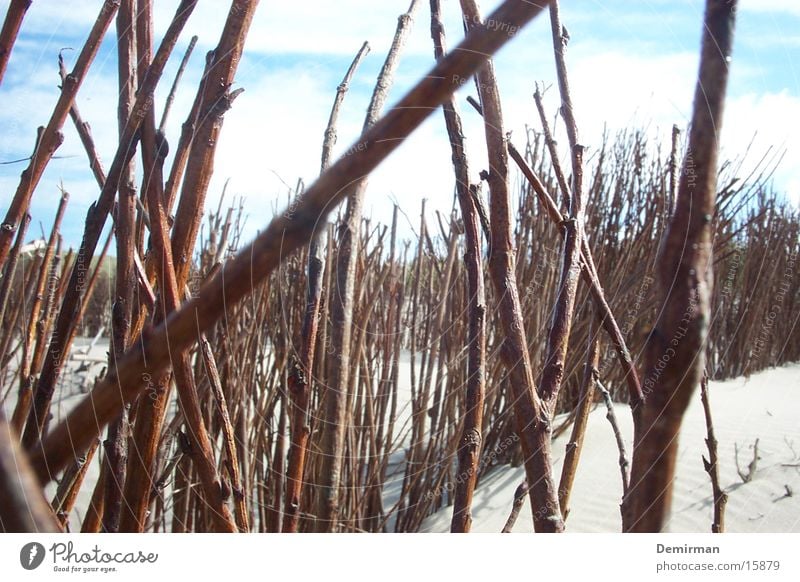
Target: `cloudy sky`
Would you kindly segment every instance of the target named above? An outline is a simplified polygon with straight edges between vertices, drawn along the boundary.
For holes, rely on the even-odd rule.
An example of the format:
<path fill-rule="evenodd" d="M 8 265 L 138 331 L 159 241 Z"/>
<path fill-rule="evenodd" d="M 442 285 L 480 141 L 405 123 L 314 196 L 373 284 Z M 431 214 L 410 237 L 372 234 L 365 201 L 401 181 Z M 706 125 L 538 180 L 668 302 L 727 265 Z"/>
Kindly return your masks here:
<path fill-rule="evenodd" d="M 226 116 L 208 203 L 216 203 L 224 181 L 230 179 L 229 193 L 245 199 L 248 238 L 269 221 L 276 205 L 285 206 L 287 186 L 301 178 L 309 184 L 318 173 L 321 142 L 335 91 L 354 54 L 366 39 L 372 48 L 354 80 L 343 107 L 336 153 L 344 152 L 358 136 L 373 85 L 394 32 L 397 16 L 408 8 L 409 0 L 307 0 L 300 11 L 297 3 L 261 0 L 237 75 L 237 86 L 246 89 Z M 562 17 L 570 33 L 568 62 L 582 143 L 597 149 L 604 128 L 644 127 L 653 135 L 667 141 L 672 124 L 687 125 L 696 74 L 703 5 L 702 0 L 563 0 Z M 775 187 L 796 204 L 800 203 L 800 2 L 795 0 L 741 0 L 722 143 L 728 155 L 735 156 L 753 142 L 750 159 L 785 152 L 785 161 L 775 176 Z M 46 124 L 57 98 L 57 54 L 65 46 L 76 50 L 65 53 L 70 68 L 100 8 L 101 0 L 64 2 L 38 0 L 30 7 L 0 90 L 0 162 L 30 156 L 38 126 Z M 430 210 L 449 211 L 454 197 L 449 147 L 441 114 L 434 115 L 372 175 L 365 212 L 378 220 L 389 220 L 392 202 L 398 200 L 409 217 L 418 217 L 420 200 L 426 197 Z M 531 94 L 535 83 L 554 84 L 554 70 L 548 19 L 540 17 L 497 54 L 496 64 L 507 127 L 519 143 L 527 125 L 538 126 Z M 98 194 L 75 130 L 68 124 L 65 141 L 48 168 L 33 199 L 30 237 L 50 228 L 61 180 L 72 196 L 64 229 L 68 244 L 78 244 L 86 209 Z M 224 0 L 201 0 L 187 26 L 157 96 L 158 116 L 179 60 L 193 33 L 200 38 L 170 117 L 167 136 L 174 145 L 197 86 L 206 51 L 216 46 L 227 10 Z M 116 143 L 116 83 L 115 44 L 113 26 L 77 99 L 84 117 L 91 125 L 103 160 L 109 165 Z M 428 2 L 421 2 L 388 107 L 432 67 Z M 462 107 L 473 170 L 477 173 L 485 164 L 480 121 L 467 107 Z M 0 209 L 4 214 L 25 164 L 0 164 Z M 450 47 L 462 37 L 458 0 L 442 0 Z M 156 28 L 160 39 L 179 1 L 157 0 Z M 462 101 L 475 90 L 468 83 L 457 96 Z M 555 87 L 548 92 L 550 112 L 555 112 Z M 494 0 L 482 5 L 485 15 L 500 2 Z"/>

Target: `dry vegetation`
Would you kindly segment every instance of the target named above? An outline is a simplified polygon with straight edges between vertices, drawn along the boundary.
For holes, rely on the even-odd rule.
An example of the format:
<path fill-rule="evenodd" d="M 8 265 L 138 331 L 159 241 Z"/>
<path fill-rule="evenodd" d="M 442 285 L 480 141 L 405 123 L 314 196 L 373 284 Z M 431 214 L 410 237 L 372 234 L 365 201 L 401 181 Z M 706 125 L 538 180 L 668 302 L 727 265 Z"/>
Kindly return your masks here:
<path fill-rule="evenodd" d="M 237 93 L 229 91 L 257 1 L 235 0 L 183 130 L 172 167 L 165 168 L 151 95 L 195 2 L 186 0 L 155 51 L 150 0 L 107 1 L 70 74 L 64 73 L 60 100 L 38 143 L 0 230 L 0 395 L 12 417 L 0 416 L 0 530 L 43 531 L 80 527 L 84 531 L 416 531 L 430 513 L 454 504 L 452 531 L 469 531 L 471 494 L 486 472 L 501 464 L 525 464 L 528 481 L 508 503 L 519 507 L 528 493 L 537 531 L 563 531 L 587 413 L 596 398 L 629 402 L 637 425 L 631 461 L 622 450 L 620 468 L 627 487 L 621 526 L 625 531 L 659 530 L 669 507 L 672 444 L 685 406 L 705 372 L 718 380 L 800 359 L 800 287 L 795 273 L 800 245 L 800 215 L 770 190 L 770 165 L 743 177 L 740 160 L 718 162 L 714 128 L 721 124 L 735 3 L 708 0 L 699 88 L 710 100 L 698 100 L 687 141 L 676 128 L 665 148 L 633 130 L 609 136 L 586 157 L 574 123 L 557 1 L 550 4 L 557 74 L 572 157 L 559 160 L 537 90 L 541 116 L 517 145 L 505 139 L 497 84 L 484 59 L 510 38 L 500 27 L 482 27 L 476 3 L 462 0 L 466 21 L 475 26 L 461 48 L 448 54 L 437 0 L 430 0 L 436 73 L 424 78 L 394 109 L 380 116 L 408 27 L 424 13 L 415 0 L 401 19 L 356 148 L 331 165 L 338 111 L 367 46 L 360 50 L 337 93 L 323 148 L 320 180 L 294 197 L 250 246 L 241 241 L 242 207 L 204 212 L 217 135 Z M 374 224 L 360 216 L 367 174 L 439 104 L 452 145 L 457 208 L 431 222 L 422 206 L 415 240 L 399 239 L 397 207 L 391 225 Z M 65 251 L 58 233 L 67 203 L 66 192 L 46 247 L 23 253 L 30 200 L 69 118 L 78 128 L 101 192 L 88 217 L 80 249 Z M 120 145 L 106 175 L 75 100 L 105 30 L 116 16 L 119 45 Z M 70 351 L 76 336 L 106 329 L 111 339 L 108 360 L 90 392 L 61 424 L 50 425 L 52 402 L 76 386 Z M 480 101 L 462 115 L 485 115 L 489 160 L 467 160 L 452 79 L 477 74 Z M 490 19 L 519 27 L 541 11 L 527 2 L 508 1 Z M 572 429 L 571 448 L 559 483 L 549 460 L 552 434 Z M 28 3 L 12 1 L 1 42 L 9 51 Z M 715 531 L 723 531 L 724 495 L 714 482 Z M 346 199 L 346 208 L 337 223 L 325 227 L 326 212 Z M 716 462 L 711 413 L 707 410 L 711 480 Z M 86 512 L 73 511 L 80 491 L 92 499 Z M 117 251 L 112 270 L 102 266 L 111 243 Z M 483 171 L 481 184 L 470 183 L 469 163 Z M 41 485 L 58 483 L 53 499 L 44 500 Z M 114 236 L 100 242 L 104 224 L 114 220 Z M 147 178 L 137 185 L 134 158 Z"/>

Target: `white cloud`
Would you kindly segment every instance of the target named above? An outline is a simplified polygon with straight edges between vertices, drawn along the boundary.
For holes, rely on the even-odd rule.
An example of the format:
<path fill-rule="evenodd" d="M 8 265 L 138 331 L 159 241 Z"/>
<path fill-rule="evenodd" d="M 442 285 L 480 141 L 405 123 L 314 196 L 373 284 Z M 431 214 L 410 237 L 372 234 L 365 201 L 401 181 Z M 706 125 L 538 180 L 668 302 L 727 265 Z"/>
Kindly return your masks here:
<path fill-rule="evenodd" d="M 579 120 L 585 136 L 600 136 L 605 122 L 612 128 L 620 128 L 650 124 L 669 128 L 674 122 L 681 126 L 688 123 L 697 65 L 697 56 L 690 53 L 677 53 L 661 55 L 643 55 L 614 51 L 610 53 L 599 49 L 584 51 L 582 57 L 573 59 L 571 70 L 573 93 Z"/>
<path fill-rule="evenodd" d="M 774 153 L 785 153 L 783 163 L 777 168 L 774 179 L 779 189 L 784 191 L 789 199 L 796 205 L 800 206 L 800 169 L 795 161 L 800 157 L 800 98 L 790 95 L 786 90 L 779 93 L 748 94 L 729 100 L 726 106 L 725 119 L 722 138 L 723 153 L 732 157 L 743 153 L 751 142 L 753 154 L 743 168 L 746 173 L 771 148 Z"/>
<path fill-rule="evenodd" d="M 789 14 L 793 16 L 800 17 L 800 4 L 795 0 L 739 0 L 739 9 L 743 11 L 765 13 L 780 13 Z"/>

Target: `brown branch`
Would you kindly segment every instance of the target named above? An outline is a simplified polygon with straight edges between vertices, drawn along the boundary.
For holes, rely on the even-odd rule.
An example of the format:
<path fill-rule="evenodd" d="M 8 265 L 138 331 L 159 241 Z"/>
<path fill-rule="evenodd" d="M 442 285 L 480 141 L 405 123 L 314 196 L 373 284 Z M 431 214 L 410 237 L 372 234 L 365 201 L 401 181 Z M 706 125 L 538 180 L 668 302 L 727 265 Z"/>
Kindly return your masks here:
<path fill-rule="evenodd" d="M 687 152 L 679 185 L 675 212 L 671 219 L 659 262 L 660 314 L 645 348 L 647 372 L 643 386 L 648 395 L 642 430 L 634 448 L 631 484 L 624 522 L 624 531 L 641 532 L 660 531 L 669 515 L 680 427 L 684 412 L 701 378 L 704 367 L 712 286 L 712 221 L 715 205 L 718 145 L 728 78 L 736 5 L 735 0 L 707 0 L 704 20 L 702 50 Z"/>
<path fill-rule="evenodd" d="M 66 258 L 60 275 L 58 266 L 61 261 L 60 251 L 62 239 L 58 234 L 51 270 L 47 274 L 48 280 L 42 313 L 37 324 L 37 334 L 29 369 L 33 378 L 39 372 L 49 339 L 55 314 L 54 311 L 63 290 L 58 281 L 63 281 L 65 273 L 69 271 L 71 251 Z M 32 397 L 32 391 L 30 390 L 20 395 L 12 419 L 12 425 L 20 434 L 28 415 Z"/>
<path fill-rule="evenodd" d="M 270 503 L 267 509 L 266 526 L 266 531 L 270 533 L 280 533 L 282 524 L 282 492 L 284 488 L 285 472 L 286 442 L 287 407 L 287 397 L 283 389 L 279 388 L 276 405 L 279 409 L 278 416 L 278 425 L 270 470 L 271 478 L 269 484 Z"/>
<path fill-rule="evenodd" d="M 581 260 L 581 275 L 588 286 L 599 318 L 603 327 L 611 340 L 624 372 L 629 394 L 629 403 L 632 410 L 634 421 L 634 426 L 638 427 L 640 423 L 641 411 L 644 400 L 638 376 L 624 338 L 617 323 L 616 319 L 605 298 L 605 294 L 598 278 L 591 251 L 586 237 L 582 237 Z M 509 153 L 530 184 L 551 221 L 555 224 L 561 224 L 563 218 L 557 206 L 541 181 L 512 143 L 508 142 Z M 560 229 L 563 235 L 564 231 Z"/>
<path fill-rule="evenodd" d="M 236 523 L 240 532 L 249 532 L 249 522 L 246 504 L 246 495 L 239 466 L 234 432 L 226 399 L 223 390 L 215 359 L 209 341 L 204 337 L 200 343 L 203 360 L 211 388 L 218 415 L 220 419 L 228 471 L 230 476 L 234 505 Z"/>
<path fill-rule="evenodd" d="M 588 418 L 594 401 L 595 389 L 595 383 L 594 372 L 597 368 L 599 357 L 599 337 L 594 326 L 590 324 L 588 335 L 588 342 L 586 358 L 575 419 L 569 441 L 567 445 L 559 486 L 559 502 L 565 521 L 569 514 L 569 502 L 582 450 Z"/>
<path fill-rule="evenodd" d="M 552 38 L 559 91 L 561 98 L 560 114 L 564 120 L 570 150 L 574 155 L 576 148 L 579 144 L 577 123 L 575 119 L 567 71 L 565 55 L 569 39 L 567 32 L 561 21 L 559 5 L 558 0 L 553 0 L 549 5 Z"/>
<path fill-rule="evenodd" d="M 339 513 L 339 491 L 342 469 L 346 423 L 346 404 L 350 391 L 351 345 L 356 259 L 363 204 L 368 182 L 365 174 L 348 188 L 345 215 L 339 234 L 334 287 L 331 291 L 332 302 L 330 306 L 332 325 L 333 366 L 330 373 L 329 389 L 325 391 L 323 404 L 324 420 L 320 445 L 322 454 L 319 489 L 322 493 L 318 497 L 315 512 L 317 517 L 316 530 L 322 532 L 336 531 Z M 409 32 L 419 0 L 412 0 L 407 12 L 399 17 L 393 41 L 377 80 L 363 127 L 365 132 L 374 124 L 380 115 L 394 77 L 402 49 Z"/>
<path fill-rule="evenodd" d="M 511 215 L 508 188 L 508 155 L 503 128 L 503 120 L 498 89 L 491 60 L 476 73 L 483 114 L 489 166 L 488 181 L 491 199 L 490 205 L 491 241 L 489 261 L 490 274 L 498 297 L 500 317 L 503 327 L 502 356 L 509 373 L 517 432 L 520 438 L 528 482 L 535 532 L 563 532 L 563 522 L 559 508 L 557 491 L 552 472 L 550 433 L 551 429 L 551 413 L 536 391 L 527 343 L 516 276 L 516 261 L 511 232 Z M 460 0 L 467 30 L 483 27 L 479 10 L 474 0 Z"/>
<path fill-rule="evenodd" d="M 197 98 L 199 126 L 195 127 L 194 138 L 187 150 L 188 162 L 171 241 L 168 241 L 167 209 L 172 195 L 164 192 L 161 172 L 164 152 L 156 144 L 154 117 L 148 117 L 143 127 L 144 166 L 152 173 L 147 189 L 148 204 L 151 215 L 152 265 L 161 278 L 162 294 L 175 295 L 166 298 L 161 311 L 161 318 L 180 306 L 179 290 L 186 288 L 191 264 L 191 254 L 195 244 L 209 182 L 213 171 L 213 161 L 224 115 L 239 92 L 229 92 L 242 53 L 244 41 L 258 1 L 233 1 L 217 47 L 209 56 L 206 75 L 201 83 Z M 153 373 L 152 378 L 156 391 L 152 400 L 139 402 L 135 441 L 142 446 L 143 454 L 135 461 L 138 468 L 136 482 L 126 483 L 125 493 L 131 507 L 124 521 L 126 528 L 142 528 L 146 509 L 150 496 L 143 494 L 140 480 L 148 478 L 153 469 L 159 436 L 169 395 L 169 375 L 162 370 L 159 374 Z M 201 464 L 198 470 L 207 496 L 211 498 L 218 527 L 224 529 L 235 528 L 217 488 L 218 477 L 212 461 L 210 443 L 195 403 L 197 397 L 187 355 L 181 354 L 175 373 L 181 399 L 189 409 L 190 437 L 195 437 L 193 459 Z M 153 212 L 163 215 L 164 224 L 153 225 Z M 140 51 L 146 47 L 146 39 L 140 39 Z M 153 144 L 151 149 L 145 145 L 145 136 Z M 170 245 L 170 249 L 161 249 L 161 242 Z M 167 238 L 163 241 L 157 240 L 162 235 Z"/>
<path fill-rule="evenodd" d="M 19 447 L 19 437 L 7 422 L 2 407 L 0 407 L 0 532 L 9 533 L 47 533 L 59 531 L 53 512 L 44 497 L 35 475 L 31 469 L 27 456 Z"/>
<path fill-rule="evenodd" d="M 235 531 L 235 526 L 225 503 L 223 488 L 217 473 L 210 442 L 204 423 L 194 380 L 187 352 L 176 351 L 176 362 L 174 368 L 175 379 L 178 390 L 180 408 L 189 429 L 190 456 L 193 460 L 202 484 L 206 500 L 212 510 L 216 528 L 220 531 Z M 168 233 L 169 229 L 159 187 L 147 188 L 153 248 L 157 263 L 157 270 L 162 303 L 159 307 L 161 314 L 167 314 L 178 309 L 180 300 Z M 130 508 L 126 511 L 121 524 L 127 530 L 131 525 L 131 518 L 135 519 L 135 527 L 140 530 L 144 527 L 144 512 L 150 500 L 150 487 L 134 487 L 138 494 L 133 496 L 132 485 L 148 479 L 140 475 L 134 480 L 129 478 L 125 488 L 125 498 Z M 144 410 L 156 411 L 152 422 L 146 423 L 152 434 L 152 439 L 147 440 L 147 450 L 153 457 L 135 459 L 133 467 L 140 467 L 146 476 L 153 470 L 152 464 L 163 418 L 164 406 L 140 407 L 140 414 L 144 416 Z M 154 373 L 152 375 L 157 385 L 165 385 L 170 377 Z M 164 401 L 169 393 L 165 390 L 154 395 L 156 400 Z M 140 424 L 145 418 L 137 418 L 137 430 Z"/>
<path fill-rule="evenodd" d="M 34 379 L 33 375 L 36 371 L 34 359 L 35 346 L 38 341 L 45 341 L 43 323 L 40 318 L 45 301 L 49 296 L 47 287 L 51 277 L 51 265 L 55 255 L 59 235 L 59 231 L 70 195 L 63 189 L 51 232 L 39 270 L 34 300 L 28 315 L 28 324 L 24 340 L 22 359 L 20 366 L 20 386 L 18 398 L 12 417 L 11 424 L 18 435 L 24 428 L 24 422 L 27 417 L 32 398 Z"/>
<path fill-rule="evenodd" d="M 96 149 L 90 126 L 82 117 L 77 105 L 73 100 L 69 113 L 88 158 L 90 170 L 101 189 L 106 180 L 106 175 Z M 63 56 L 60 52 L 58 59 L 59 73 L 62 83 L 66 82 L 68 74 Z"/>
<path fill-rule="evenodd" d="M 259 0 L 234 0 L 232 4 L 205 78 L 198 116 L 199 124 L 196 128 L 189 154 L 172 234 L 172 254 L 175 259 L 175 273 L 178 289 L 183 289 L 188 281 L 192 255 L 202 216 L 206 194 L 214 168 L 214 157 L 222 128 L 224 115 L 240 91 L 231 91 L 236 71 L 243 51 L 246 36 Z"/>
<path fill-rule="evenodd" d="M 171 168 L 164 187 L 165 208 L 170 212 L 178 195 L 178 190 L 181 184 L 197 127 L 200 121 L 200 110 L 203 100 L 208 75 L 213 63 L 213 52 L 209 52 L 206 56 L 204 70 L 190 112 L 181 127 L 181 133 L 175 151 Z"/>
<path fill-rule="evenodd" d="M 84 455 L 75 459 L 72 465 L 66 469 L 62 477 L 51 505 L 62 528 L 67 528 L 69 521 L 69 515 L 73 508 L 77 499 L 79 491 L 100 441 L 95 441 Z"/>
<path fill-rule="evenodd" d="M 332 150 L 337 141 L 337 132 L 336 127 L 340 108 L 353 77 L 361 62 L 370 52 L 370 48 L 369 43 L 365 41 L 357 53 L 350 65 L 344 77 L 338 87 L 325 132 L 324 137 L 321 158 L 321 171 L 325 171 L 330 164 L 330 159 Z"/>
<path fill-rule="evenodd" d="M 2 278 L 0 278 L 0 325 L 4 322 L 13 281 L 20 253 L 31 219 L 30 214 L 26 213 L 23 218 L 13 246 L 10 251 L 7 261 L 5 265 L 0 264 L 0 274 L 2 274 Z M 6 330 L 6 334 L 4 340 L 11 337 L 13 328 Z M 5 356 L 5 350 L 0 352 L 0 357 Z"/>
<path fill-rule="evenodd" d="M 715 434 L 711 412 L 708 387 L 708 375 L 704 374 L 700 385 L 702 402 L 707 431 L 707 436 L 705 440 L 709 455 L 708 459 L 703 456 L 703 465 L 711 480 L 714 508 L 714 516 L 712 526 L 712 533 L 725 533 L 725 510 L 728 498 L 727 494 L 720 485 L 719 472 L 718 445 Z"/>
<path fill-rule="evenodd" d="M 146 514 L 154 485 L 153 480 L 161 430 L 171 392 L 171 375 L 168 371 L 148 377 L 149 397 L 140 399 L 135 408 L 136 421 L 132 433 L 132 442 L 137 454 L 129 456 L 123 495 L 124 505 L 120 521 L 120 531 L 142 531 L 146 524 Z M 163 180 L 163 165 L 166 154 L 155 128 L 155 114 L 152 106 L 144 113 L 141 125 L 143 180 L 142 190 L 149 207 L 156 200 L 163 209 L 163 215 L 167 215 L 171 201 L 164 202 L 167 197 Z M 136 44 L 138 61 L 143 65 L 150 64 L 148 71 L 156 62 L 150 63 L 152 52 L 152 3 L 148 1 L 138 7 L 136 23 Z M 158 207 L 150 207 L 141 222 L 150 222 L 151 239 L 143 275 L 137 277 L 148 285 L 156 280 L 157 265 L 162 264 L 164 252 L 158 245 L 156 231 L 168 238 L 168 226 L 153 224 L 145 218 L 162 214 Z M 131 335 L 135 337 L 140 334 L 149 312 L 141 308 L 131 328 Z M 155 321 L 160 323 L 165 318 L 165 302 L 153 306 Z M 171 276 L 161 270 L 158 277 L 162 284 L 165 277 Z M 139 74 L 141 85 L 144 67 L 140 67 Z M 176 281 L 176 289 L 184 288 Z"/>
<path fill-rule="evenodd" d="M 599 280 L 590 246 L 585 233 L 581 238 L 581 275 L 588 287 L 602 326 L 611 340 L 624 373 L 624 378 L 628 387 L 629 403 L 632 412 L 634 424 L 634 435 L 638 434 L 641 424 L 642 409 L 645 400 L 637 372 L 623 335 L 606 299 L 604 290 Z M 541 181 L 515 147 L 509 142 L 509 153 L 530 184 L 551 220 L 557 225 L 561 225 L 564 219 L 556 204 Z M 549 124 L 545 115 L 540 93 L 537 88 L 534 97 L 543 127 L 557 179 L 565 199 L 565 208 L 571 195 L 571 191 L 565 180 L 557 155 L 557 151 L 550 135 Z M 564 229 L 559 229 L 561 233 L 565 234 Z"/>
<path fill-rule="evenodd" d="M 511 511 L 503 528 L 500 533 L 511 533 L 520 513 L 525 501 L 526 496 L 528 493 L 528 488 L 527 481 L 523 481 L 517 488 L 514 494 L 514 498 Z"/>
<path fill-rule="evenodd" d="M 164 421 L 171 392 L 172 375 L 166 370 L 156 376 L 144 371 L 141 379 L 145 384 L 147 389 L 147 398 L 139 398 L 135 408 L 136 420 L 132 430 L 131 448 L 136 453 L 129 455 L 126 480 L 123 492 L 124 503 L 120 523 L 120 531 L 129 532 L 143 531 L 146 524 L 147 508 L 151 498 L 150 492 L 156 484 L 153 474 L 156 469 L 155 462 L 160 442 L 161 430 Z M 163 304 L 157 304 L 156 315 L 158 321 L 163 321 Z"/>
<path fill-rule="evenodd" d="M 580 270 L 580 257 L 583 234 L 584 213 L 583 194 L 583 147 L 577 143 L 578 135 L 569 88 L 564 52 L 566 42 L 562 34 L 558 0 L 554 0 L 549 4 L 557 74 L 562 100 L 561 110 L 569 138 L 572 155 L 572 182 L 569 218 L 561 223 L 565 231 L 561 275 L 556 302 L 549 332 L 545 358 L 539 390 L 542 400 L 550 415 L 554 414 L 564 374 L 570 333 L 573 319 L 575 301 Z"/>
<path fill-rule="evenodd" d="M 117 261 L 115 286 L 111 325 L 111 349 L 109 353 L 109 370 L 115 367 L 117 358 L 121 357 L 129 346 L 134 305 L 135 275 L 134 267 L 136 210 L 135 167 L 132 159 L 122 173 L 115 215 Z M 103 444 L 105 455 L 102 471 L 106 471 L 105 486 L 105 498 L 103 503 L 102 532 L 118 532 L 123 500 L 123 488 L 126 476 L 128 431 L 128 410 L 124 408 L 121 414 L 108 428 L 107 438 Z M 137 58 L 135 36 L 135 15 L 139 5 L 133 0 L 122 0 L 117 18 L 118 88 L 118 134 L 122 136 L 134 103 L 137 84 Z"/>
<path fill-rule="evenodd" d="M 614 408 L 614 404 L 610 393 L 600 381 L 597 370 L 594 370 L 595 382 L 598 389 L 601 394 L 607 410 L 606 418 L 612 426 L 619 454 L 618 458 L 623 488 L 623 500 L 629 489 L 630 480 L 629 469 L 629 463 L 623 437 L 616 416 Z"/>
<path fill-rule="evenodd" d="M 0 83 L 2 83 L 10 57 L 13 48 L 26 13 L 33 0 L 11 0 L 6 15 L 0 35 Z"/>
<path fill-rule="evenodd" d="M 557 143 L 554 139 L 547 117 L 542 100 L 542 93 L 537 85 L 533 96 L 537 109 L 542 127 L 546 146 L 547 146 L 551 162 L 562 197 L 562 207 L 565 212 L 570 210 L 572 196 L 571 189 L 567 182 L 565 173 L 562 167 L 557 148 Z"/>
<path fill-rule="evenodd" d="M 107 472 L 102 470 L 101 471 L 97 481 L 88 507 L 81 526 L 81 533 L 97 533 L 101 531 L 102 525 L 102 517 L 104 510 L 103 506 L 105 495 Z"/>
<path fill-rule="evenodd" d="M 211 510 L 216 529 L 223 532 L 232 532 L 237 530 L 226 504 L 222 484 L 216 469 L 210 439 L 206 429 L 188 353 L 184 350 L 172 346 L 168 349 L 170 358 L 175 358 L 173 368 L 178 395 L 178 401 L 187 425 L 191 456 L 201 482 L 205 496 L 205 501 Z M 166 215 L 158 189 L 148 189 L 148 209 L 150 213 L 151 230 L 154 252 L 158 262 L 157 268 L 162 303 L 160 307 L 163 313 L 168 314 L 178 310 L 180 306 L 180 298 L 169 238 Z M 147 503 L 143 507 L 150 503 L 149 486 L 146 490 Z M 154 434 L 160 433 L 160 424 L 156 424 Z M 140 513 L 139 528 L 143 526 L 143 517 Z M 152 377 L 159 377 L 156 370 L 152 370 Z M 126 485 L 126 494 L 130 491 Z"/>
<path fill-rule="evenodd" d="M 154 105 L 151 105 L 143 115 L 139 128 L 140 151 L 142 164 L 141 197 L 144 205 L 154 194 L 163 198 L 164 181 L 163 176 L 163 164 L 167 154 L 167 146 L 163 134 L 158 134 L 156 128 L 156 114 Z M 143 85 L 153 61 L 154 28 L 154 17 L 153 0 L 137 0 L 131 23 L 134 28 L 132 38 L 136 67 L 132 72 L 135 77 L 130 81 L 138 86 Z M 135 239 L 137 248 L 143 247 L 143 230 L 140 225 L 145 221 L 141 218 L 136 225 Z M 149 212 L 142 208 L 142 217 L 149 217 Z M 134 335 L 140 331 L 134 325 L 132 331 Z M 150 190 L 156 190 L 153 195 Z"/>
<path fill-rule="evenodd" d="M 66 337 L 54 337 L 58 332 L 57 327 L 51 339 L 48 354 L 52 352 L 54 343 L 59 343 L 68 352 L 60 355 L 61 361 L 65 361 L 78 330 L 78 326 L 85 316 L 95 287 L 99 279 L 103 263 L 109 249 L 114 233 L 114 228 L 108 234 L 103 247 L 94 267 L 85 283 L 85 295 L 77 304 L 74 316 L 74 321 L 70 322 Z M 22 445 L 29 450 L 37 444 L 40 434 L 46 432 L 50 419 L 50 404 L 53 394 L 53 389 L 49 389 L 46 393 L 42 391 L 42 377 L 48 368 L 44 367 L 36 386 L 22 438 Z M 78 264 L 74 264 L 72 270 L 73 276 Z M 81 278 L 86 278 L 86 271 Z M 47 401 L 43 400 L 46 395 Z"/>
<path fill-rule="evenodd" d="M 158 128 L 158 131 L 163 135 L 166 128 L 166 124 L 175 96 L 177 89 L 192 53 L 199 38 L 195 34 L 190 40 L 189 44 L 184 54 L 173 81 L 170 91 L 166 100 Z"/>
<path fill-rule="evenodd" d="M 471 505 L 476 483 L 481 450 L 484 397 L 485 353 L 485 325 L 486 311 L 478 211 L 470 190 L 468 162 L 465 149 L 462 123 L 455 98 L 451 95 L 443 106 L 444 117 L 450 143 L 456 183 L 456 189 L 465 229 L 466 245 L 464 260 L 467 276 L 468 355 L 463 434 L 458 451 L 458 475 L 451 526 L 451 532 L 468 532 L 472 526 Z M 431 34 L 434 46 L 434 54 L 437 61 L 443 59 L 446 53 L 446 43 L 439 0 L 431 0 Z"/>

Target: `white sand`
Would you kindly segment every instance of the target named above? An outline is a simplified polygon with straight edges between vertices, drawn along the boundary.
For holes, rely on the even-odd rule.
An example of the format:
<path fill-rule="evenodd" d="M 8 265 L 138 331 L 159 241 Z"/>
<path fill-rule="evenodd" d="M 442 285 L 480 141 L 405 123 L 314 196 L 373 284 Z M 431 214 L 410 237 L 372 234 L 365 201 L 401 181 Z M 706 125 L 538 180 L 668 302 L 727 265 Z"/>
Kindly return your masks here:
<path fill-rule="evenodd" d="M 726 514 L 726 532 L 800 532 L 800 363 L 729 381 L 710 383 L 710 396 L 716 435 L 719 445 L 720 480 L 729 497 Z M 566 525 L 569 532 L 615 532 L 621 529 L 619 507 L 622 491 L 616 444 L 603 407 L 598 407 L 590 415 L 585 442 L 571 498 L 571 509 Z M 671 520 L 668 529 L 674 532 L 710 532 L 713 511 L 711 485 L 700 456 L 708 454 L 705 443 L 706 429 L 699 391 L 688 409 L 682 428 Z M 473 532 L 499 532 L 507 520 L 516 487 L 525 479 L 523 468 L 500 467 L 484 479 L 476 492 L 473 507 Z M 744 484 L 737 473 L 734 458 L 734 445 L 738 442 L 740 465 L 745 472 L 753 456 L 752 445 L 759 438 L 759 459 L 754 479 Z M 428 518 L 421 531 L 448 532 L 452 511 L 450 506 Z M 632 428 L 631 415 L 628 406 L 618 405 L 616 411 L 630 456 Z M 554 442 L 555 475 L 559 476 L 569 434 L 569 430 Z M 532 532 L 531 506 L 527 501 L 515 525 L 514 532 Z M 787 497 L 786 485 L 794 493 Z"/>

